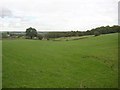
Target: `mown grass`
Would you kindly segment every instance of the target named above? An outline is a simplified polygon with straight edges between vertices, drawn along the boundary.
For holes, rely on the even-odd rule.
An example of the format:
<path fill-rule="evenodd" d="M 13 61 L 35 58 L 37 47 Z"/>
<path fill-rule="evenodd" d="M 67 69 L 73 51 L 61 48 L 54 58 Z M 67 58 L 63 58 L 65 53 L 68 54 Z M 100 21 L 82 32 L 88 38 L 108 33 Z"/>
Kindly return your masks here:
<path fill-rule="evenodd" d="M 118 87 L 118 67 L 118 34 L 110 34 L 106 35 L 102 35 L 97 37 L 91 37 L 84 39 L 69 41 L 50 41 L 28 40 L 3 40 L 3 87 L 15 88 L 19 88 L 23 87 L 28 88 L 34 87 L 33 88 L 39 87 L 44 88 L 46 87 L 49 88 L 55 88 L 53 87 L 62 88 L 110 88 L 114 88 Z"/>

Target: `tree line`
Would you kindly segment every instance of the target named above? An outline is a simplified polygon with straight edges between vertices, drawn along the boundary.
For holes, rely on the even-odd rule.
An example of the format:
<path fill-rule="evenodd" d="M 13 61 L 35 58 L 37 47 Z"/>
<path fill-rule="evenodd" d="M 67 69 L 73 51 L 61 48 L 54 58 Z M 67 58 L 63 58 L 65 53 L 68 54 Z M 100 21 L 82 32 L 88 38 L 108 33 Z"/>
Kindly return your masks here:
<path fill-rule="evenodd" d="M 43 35 L 37 34 L 37 30 L 33 29 L 35 28 L 30 28 L 26 29 L 26 35 L 30 38 L 32 39 L 32 37 L 37 36 L 39 40 L 40 39 L 45 38 L 48 40 L 51 38 L 55 38 L 66 37 L 78 36 L 93 35 L 98 36 L 102 34 L 105 34 L 116 33 L 120 32 L 120 26 L 116 25 L 112 26 L 111 27 L 109 26 L 103 26 L 95 28 L 90 30 L 84 31 L 75 31 L 61 32 L 49 32 Z M 32 30 L 34 31 L 31 31 Z M 34 34 L 31 34 L 32 33 Z M 34 36 L 31 36 L 32 35 Z"/>
<path fill-rule="evenodd" d="M 25 34 L 16 34 L 18 35 L 14 34 L 9 33 L 11 32 L 3 33 L 2 34 L 3 39 L 5 37 L 9 37 L 7 36 L 12 37 L 16 37 L 14 36 L 20 37 L 25 36 L 27 40 L 28 39 L 37 39 L 42 40 L 43 38 L 49 40 L 50 38 L 54 38 L 67 37 L 78 36 L 93 35 L 98 36 L 102 34 L 118 33 L 120 32 L 120 26 L 116 25 L 112 26 L 103 26 L 91 29 L 92 30 L 82 31 L 74 31 L 60 32 L 50 32 L 39 34 L 36 29 L 31 27 L 26 29 L 26 30 Z"/>

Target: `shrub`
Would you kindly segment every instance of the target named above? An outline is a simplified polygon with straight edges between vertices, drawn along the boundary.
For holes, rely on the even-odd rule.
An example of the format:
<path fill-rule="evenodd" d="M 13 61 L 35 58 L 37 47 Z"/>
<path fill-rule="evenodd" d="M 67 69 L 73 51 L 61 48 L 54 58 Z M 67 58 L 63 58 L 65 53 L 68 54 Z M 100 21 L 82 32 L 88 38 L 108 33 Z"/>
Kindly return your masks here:
<path fill-rule="evenodd" d="M 100 34 L 100 32 L 99 31 L 95 31 L 94 34 L 95 36 L 99 36 Z"/>
<path fill-rule="evenodd" d="M 37 36 L 39 40 L 42 40 L 43 38 L 43 36 L 41 35 L 39 35 Z"/>

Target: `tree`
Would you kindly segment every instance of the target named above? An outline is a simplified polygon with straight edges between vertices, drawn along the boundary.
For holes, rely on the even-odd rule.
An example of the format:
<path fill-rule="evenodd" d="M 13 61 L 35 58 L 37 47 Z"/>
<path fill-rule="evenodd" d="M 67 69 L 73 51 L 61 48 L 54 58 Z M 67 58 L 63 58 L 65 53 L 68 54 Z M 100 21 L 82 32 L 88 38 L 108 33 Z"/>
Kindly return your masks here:
<path fill-rule="evenodd" d="M 31 28 L 26 29 L 26 36 L 30 38 L 31 40 L 33 37 L 37 37 L 37 30 L 35 28 L 29 27 Z"/>

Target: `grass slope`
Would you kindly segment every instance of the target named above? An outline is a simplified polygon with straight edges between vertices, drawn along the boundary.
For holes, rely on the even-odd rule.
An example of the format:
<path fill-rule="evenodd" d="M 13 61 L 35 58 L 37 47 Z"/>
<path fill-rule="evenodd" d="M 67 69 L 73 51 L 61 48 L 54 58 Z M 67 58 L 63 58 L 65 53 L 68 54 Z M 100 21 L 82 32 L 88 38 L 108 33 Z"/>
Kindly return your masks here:
<path fill-rule="evenodd" d="M 103 35 L 96 37 L 89 37 L 89 38 L 72 41 L 50 41 L 28 40 L 4 40 L 3 43 L 3 87 L 15 87 L 19 88 L 24 87 L 52 87 L 50 88 L 55 87 L 62 88 L 60 87 L 71 88 L 69 87 L 76 88 L 82 88 L 86 87 L 91 88 L 102 88 L 109 87 L 114 88 L 119 86 L 117 85 L 118 79 L 118 69 L 117 71 L 118 63 L 118 34 L 110 34 L 108 35 Z"/>

